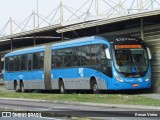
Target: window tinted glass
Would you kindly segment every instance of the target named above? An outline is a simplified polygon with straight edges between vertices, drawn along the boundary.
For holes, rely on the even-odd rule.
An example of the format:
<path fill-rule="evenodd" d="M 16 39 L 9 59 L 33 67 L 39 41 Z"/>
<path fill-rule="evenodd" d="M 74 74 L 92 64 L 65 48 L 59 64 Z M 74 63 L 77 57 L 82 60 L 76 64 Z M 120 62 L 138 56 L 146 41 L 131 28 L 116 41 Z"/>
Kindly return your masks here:
<path fill-rule="evenodd" d="M 96 65 L 100 64 L 100 45 L 92 45 L 91 48 L 91 65 Z"/>
<path fill-rule="evenodd" d="M 40 52 L 39 55 L 39 56 L 38 69 L 43 69 L 44 67 L 44 52 Z"/>
<path fill-rule="evenodd" d="M 63 67 L 63 60 L 64 62 L 63 57 L 63 50 L 59 50 L 55 52 L 55 54 L 56 58 L 55 56 L 56 62 L 55 60 L 56 64 L 56 67 Z"/>
<path fill-rule="evenodd" d="M 81 50 L 82 51 L 81 55 L 82 53 L 82 59 L 81 57 L 82 63 L 82 65 L 90 65 L 90 46 L 83 46 Z"/>
<path fill-rule="evenodd" d="M 92 65 L 93 68 L 94 66 L 99 69 L 101 69 L 101 56 L 100 58 L 101 54 L 101 46 L 100 44 L 98 45 L 94 45 L 82 46 L 78 47 L 70 48 L 65 49 L 57 50 L 52 51 L 52 68 L 67 67 L 82 66 L 80 65 L 85 66 L 88 65 L 86 66 Z M 105 55 L 105 53 L 103 54 Z M 105 58 L 105 56 L 103 57 Z"/>
<path fill-rule="evenodd" d="M 9 58 L 5 58 L 5 68 L 8 72 L 9 68 Z"/>
<path fill-rule="evenodd" d="M 72 49 L 64 49 L 64 67 L 71 67 L 72 65 Z"/>
<path fill-rule="evenodd" d="M 9 57 L 9 71 L 14 71 L 15 68 L 15 64 L 14 57 Z"/>
<path fill-rule="evenodd" d="M 78 48 L 74 48 L 73 51 L 73 66 L 80 66 L 81 64 L 81 47 L 76 47 Z"/>
<path fill-rule="evenodd" d="M 40 52 L 40 53 L 27 54 L 11 57 L 5 58 L 5 66 L 6 70 L 13 71 L 29 70 L 36 69 L 43 69 L 44 67 L 44 52 Z"/>
<path fill-rule="evenodd" d="M 21 55 L 20 58 L 20 70 L 27 70 L 27 63 L 28 55 Z"/>
<path fill-rule="evenodd" d="M 33 69 L 38 69 L 38 53 L 33 53 Z"/>
<path fill-rule="evenodd" d="M 15 71 L 19 71 L 20 69 L 20 56 L 15 56 Z"/>
<path fill-rule="evenodd" d="M 28 54 L 28 70 L 32 70 L 33 57 L 33 54 Z"/>
<path fill-rule="evenodd" d="M 58 59 L 56 52 L 57 51 L 52 51 L 52 68 L 56 68 L 57 67 Z"/>

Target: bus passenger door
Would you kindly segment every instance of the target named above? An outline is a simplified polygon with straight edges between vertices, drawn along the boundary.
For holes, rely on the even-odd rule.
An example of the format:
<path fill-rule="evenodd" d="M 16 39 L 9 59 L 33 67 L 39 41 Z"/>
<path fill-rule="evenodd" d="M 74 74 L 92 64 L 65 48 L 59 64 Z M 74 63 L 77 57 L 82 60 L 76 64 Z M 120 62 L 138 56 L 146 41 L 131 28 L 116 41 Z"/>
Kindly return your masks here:
<path fill-rule="evenodd" d="M 111 60 L 110 55 L 109 48 L 108 48 L 104 45 L 102 45 L 101 56 L 101 68 L 102 72 L 104 72 L 108 77 L 112 77 L 112 73 L 111 64 Z"/>

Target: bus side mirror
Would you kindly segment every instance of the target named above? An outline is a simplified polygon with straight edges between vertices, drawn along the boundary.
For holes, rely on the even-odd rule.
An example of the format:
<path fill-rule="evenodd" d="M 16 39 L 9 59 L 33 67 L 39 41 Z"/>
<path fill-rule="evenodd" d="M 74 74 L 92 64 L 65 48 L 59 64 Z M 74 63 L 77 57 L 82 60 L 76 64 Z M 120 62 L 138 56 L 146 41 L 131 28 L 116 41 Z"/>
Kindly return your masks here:
<path fill-rule="evenodd" d="M 149 59 L 152 59 L 152 55 L 150 50 L 147 46 L 147 51 Z"/>
<path fill-rule="evenodd" d="M 107 59 L 111 59 L 109 48 L 106 48 L 105 51 Z"/>

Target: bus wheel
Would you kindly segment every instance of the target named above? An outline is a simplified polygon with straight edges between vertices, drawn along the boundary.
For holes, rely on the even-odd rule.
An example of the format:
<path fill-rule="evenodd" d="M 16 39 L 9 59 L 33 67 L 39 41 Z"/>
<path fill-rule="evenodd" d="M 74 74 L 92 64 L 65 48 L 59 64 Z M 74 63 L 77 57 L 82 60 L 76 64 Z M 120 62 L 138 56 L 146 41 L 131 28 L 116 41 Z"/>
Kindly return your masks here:
<path fill-rule="evenodd" d="M 65 94 L 65 89 L 63 81 L 60 81 L 59 84 L 59 89 L 61 94 Z"/>
<path fill-rule="evenodd" d="M 25 92 L 24 86 L 23 82 L 20 82 L 20 90 L 21 92 Z"/>
<path fill-rule="evenodd" d="M 97 83 L 94 81 L 92 81 L 91 85 L 91 89 L 93 94 L 98 94 L 99 92 Z"/>
<path fill-rule="evenodd" d="M 15 80 L 14 84 L 14 88 L 15 92 L 19 92 L 18 85 L 18 84 Z"/>

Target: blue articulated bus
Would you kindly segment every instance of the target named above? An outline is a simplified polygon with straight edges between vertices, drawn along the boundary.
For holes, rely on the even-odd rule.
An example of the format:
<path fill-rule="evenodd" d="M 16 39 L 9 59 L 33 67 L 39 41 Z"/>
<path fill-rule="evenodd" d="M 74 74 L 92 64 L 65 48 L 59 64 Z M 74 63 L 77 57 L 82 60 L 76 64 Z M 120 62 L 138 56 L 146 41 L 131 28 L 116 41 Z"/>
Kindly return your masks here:
<path fill-rule="evenodd" d="M 28 48 L 16 51 L 11 52 L 5 55 L 4 80 L 6 81 L 7 89 L 14 89 L 15 91 L 36 90 L 58 90 L 62 93 L 64 93 L 68 90 L 92 90 L 93 93 L 98 93 L 102 90 L 120 90 L 139 89 L 143 89 L 150 88 L 151 84 L 151 68 L 150 64 L 151 54 L 149 48 L 145 45 L 144 41 L 132 36 L 121 36 L 116 35 L 112 36 L 108 36 L 102 37 L 98 36 L 94 36 L 76 39 L 64 42 L 47 45 L 43 46 Z"/>

